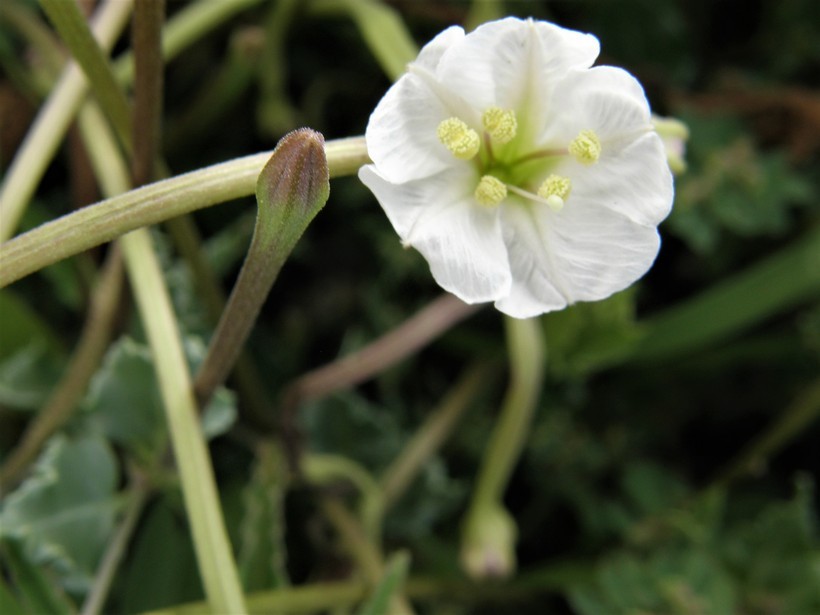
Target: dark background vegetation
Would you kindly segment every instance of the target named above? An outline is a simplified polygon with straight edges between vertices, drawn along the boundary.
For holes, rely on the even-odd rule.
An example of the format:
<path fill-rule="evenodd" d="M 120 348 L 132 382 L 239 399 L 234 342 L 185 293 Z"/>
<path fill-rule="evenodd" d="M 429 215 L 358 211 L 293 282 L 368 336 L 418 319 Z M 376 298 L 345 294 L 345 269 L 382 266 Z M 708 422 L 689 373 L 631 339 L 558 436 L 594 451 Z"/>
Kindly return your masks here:
<path fill-rule="evenodd" d="M 625 67 L 642 82 L 655 112 L 684 119 L 691 131 L 687 172 L 678 178 L 674 213 L 662 226 L 663 246 L 657 264 L 635 288 L 600 304 L 579 306 L 542 318 L 548 355 L 545 388 L 526 449 L 507 493 L 507 505 L 520 526 L 517 577 L 420 603 L 421 613 L 820 613 L 816 478 L 820 472 L 818 407 L 820 366 L 820 282 L 805 271 L 819 269 L 820 155 L 820 3 L 809 1 L 568 0 L 502 3 L 508 14 L 541 18 L 598 35 L 603 49 L 600 62 Z M 246 11 L 176 59 L 166 70 L 165 155 L 175 173 L 271 148 L 285 131 L 306 124 L 331 139 L 363 133 L 369 113 L 390 84 L 348 16 L 317 14 L 306 1 L 294 10 L 277 58 L 269 58 L 268 5 Z M 506 382 L 503 324 L 498 314 L 486 308 L 413 357 L 357 389 L 310 404 L 300 412 L 308 449 L 350 457 L 375 474 L 384 469 L 468 364 L 486 357 L 497 369 L 449 442 L 386 521 L 384 549 L 409 548 L 415 575 L 465 584 L 457 563 L 459 524 Z M 418 253 L 403 250 L 373 196 L 353 177 L 333 181 L 330 201 L 307 232 L 277 281 L 249 345 L 272 399 L 297 375 L 361 346 L 397 325 L 440 293 Z M 199 590 L 178 497 L 167 491 L 150 503 L 111 599 L 115 611 L 130 612 L 198 598 Z M 62 351 L 72 348 L 84 317 L 87 288 L 68 265 L 15 284 L 13 291 L 48 327 Z M 317 512 L 310 492 L 295 490 L 285 501 L 289 573 L 295 583 L 334 578 L 344 569 L 325 536 L 315 531 Z M 228 290 L 253 227 L 254 205 L 251 199 L 202 211 L 195 218 Z M 49 172 L 26 222 L 29 227 L 68 210 L 72 194 L 97 199 L 71 142 Z M 242 524 L 242 493 L 254 461 L 242 439 L 227 435 L 213 441 L 212 452 L 233 530 Z M 391 1 L 420 45 L 470 13 L 467 2 Z M 191 336 L 208 336 L 211 327 L 168 243 L 166 254 L 182 326 Z M 0 438 L 6 451 L 37 404 L 17 403 L 0 399 Z M 784 417 L 802 417 L 803 423 L 758 456 L 742 456 Z M 59 374 L 63 353 L 23 374 L 33 391 L 46 392 Z M 790 275 L 754 277 L 763 263 L 780 259 L 800 269 L 806 282 L 792 285 Z M 749 285 L 698 312 L 697 301 L 729 288 L 745 275 Z M 165 578 L 151 576 L 149 553 L 167 544 Z M 5 355 L 0 374 L 9 388 L 21 381 Z M 127 311 L 120 331 L 140 337 Z M 11 109 L 18 118 L 31 117 L 20 97 Z M 16 145 L 4 128 L 3 162 Z M 785 297 L 755 312 L 770 296 Z M 140 592 L 154 581 L 161 590 Z M 799 248 L 805 258 L 786 258 Z"/>

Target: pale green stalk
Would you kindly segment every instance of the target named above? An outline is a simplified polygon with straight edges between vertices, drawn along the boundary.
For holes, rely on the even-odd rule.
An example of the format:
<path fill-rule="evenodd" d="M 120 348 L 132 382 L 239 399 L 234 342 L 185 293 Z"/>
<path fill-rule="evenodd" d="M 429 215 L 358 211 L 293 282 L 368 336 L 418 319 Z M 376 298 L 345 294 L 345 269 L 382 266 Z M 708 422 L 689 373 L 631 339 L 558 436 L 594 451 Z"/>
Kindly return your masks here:
<path fill-rule="evenodd" d="M 119 86 L 108 61 L 107 50 L 103 51 L 95 40 L 77 3 L 63 0 L 39 0 L 41 7 L 57 30 L 64 42 L 69 46 L 73 59 L 82 69 L 87 79 L 94 85 L 93 91 L 117 131 L 122 127 L 128 127 L 130 123 L 129 104 L 124 92 Z"/>
<path fill-rule="evenodd" d="M 257 177 L 273 152 L 269 151 L 236 159 L 148 185 L 100 202 L 59 218 L 0 245 L 0 288 L 5 286 L 39 269 L 116 238 L 134 229 L 152 225 L 203 208 L 253 194 Z M 360 166 L 369 161 L 364 140 L 361 136 L 326 142 L 326 151 L 330 176 L 336 177 L 354 174 Z"/>
<path fill-rule="evenodd" d="M 76 63 L 71 63 L 54 89 L 50 97 L 41 109 L 8 170 L 0 191 L 0 243 L 13 236 L 20 219 L 42 176 L 60 144 L 67 129 L 76 114 L 80 102 L 87 89 L 87 83 L 82 72 Z M 131 10 L 131 0 L 109 0 L 101 9 L 92 27 L 102 49 L 110 50 L 126 23 Z"/>
<path fill-rule="evenodd" d="M 523 449 L 537 402 L 541 392 L 545 355 L 542 332 L 536 319 L 518 319 L 506 317 L 507 341 L 510 358 L 511 378 L 500 413 L 489 443 L 484 453 L 478 479 L 473 498 L 473 506 L 482 506 L 488 503 L 501 501 L 510 477 Z"/>
<path fill-rule="evenodd" d="M 505 321 L 510 362 L 510 381 L 501 410 L 488 445 L 484 451 L 478 477 L 462 527 L 461 562 L 468 574 L 475 578 L 508 576 L 515 568 L 515 542 L 518 534 L 515 522 L 504 506 L 503 497 L 514 468 L 523 450 L 541 390 L 543 377 L 544 355 L 543 335 L 537 319 L 515 319 L 507 317 Z"/>
<path fill-rule="evenodd" d="M 42 108 L 7 172 L 0 190 L 0 243 L 13 236 L 20 219 L 42 176 L 56 152 L 88 89 L 88 85 L 83 74 L 76 64 L 71 64 Z M 260 2 L 262 0 L 201 0 L 180 11 L 163 29 L 163 55 L 168 62 L 185 48 L 241 10 Z M 100 13 L 100 17 L 93 28 L 104 49 L 109 49 L 124 25 L 130 12 L 132 0 L 110 0 Z M 115 63 L 115 72 L 122 83 L 129 83 L 133 78 L 133 58 L 129 52 Z"/>
<path fill-rule="evenodd" d="M 201 577 L 211 609 L 217 613 L 241 613 L 245 611 L 241 585 L 222 516 L 213 470 L 206 443 L 198 419 L 198 410 L 175 316 L 159 263 L 147 230 L 141 229 L 127 235 L 120 240 L 130 281 L 154 361 L 154 366 L 165 411 Z M 86 144 L 105 193 L 128 190 L 128 173 L 111 135 L 98 110 L 90 110 L 81 117 L 87 138 Z"/>

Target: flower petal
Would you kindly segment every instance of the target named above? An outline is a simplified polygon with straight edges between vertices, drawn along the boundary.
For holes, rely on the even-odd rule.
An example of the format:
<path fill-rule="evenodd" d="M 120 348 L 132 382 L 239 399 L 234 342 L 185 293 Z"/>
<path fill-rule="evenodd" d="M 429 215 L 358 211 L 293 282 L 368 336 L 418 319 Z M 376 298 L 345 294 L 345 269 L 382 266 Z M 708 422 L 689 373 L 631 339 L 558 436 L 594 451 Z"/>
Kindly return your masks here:
<path fill-rule="evenodd" d="M 539 143 L 564 146 L 583 130 L 594 130 L 604 145 L 635 137 L 653 128 L 648 101 L 640 84 L 627 71 L 614 67 L 600 66 L 587 70 L 573 70 L 564 75 L 548 102 L 549 121 L 539 139 Z"/>
<path fill-rule="evenodd" d="M 425 177 L 442 171 L 455 163 L 452 154 L 439 142 L 436 131 L 439 123 L 450 116 L 448 108 L 430 89 L 420 77 L 411 73 L 403 76 L 390 88 L 371 115 L 365 134 L 368 153 L 382 175 L 390 181 L 399 183 Z"/>
<path fill-rule="evenodd" d="M 519 111 L 527 100 L 537 106 L 548 99 L 548 92 L 561 75 L 572 68 L 585 68 L 591 66 L 599 53 L 599 44 L 594 36 L 562 28 L 545 22 L 507 18 L 482 25 L 444 53 L 438 67 L 437 76 L 452 89 L 459 92 L 477 108 L 482 110 L 494 105 Z"/>
<path fill-rule="evenodd" d="M 419 66 L 431 72 L 435 72 L 443 53 L 452 46 L 462 40 L 465 36 L 464 30 L 459 26 L 451 26 L 440 33 L 422 48 L 416 60 L 412 61 L 414 65 Z"/>
<path fill-rule="evenodd" d="M 603 299 L 628 286 L 639 278 L 649 269 L 657 254 L 660 242 L 656 229 L 640 225 L 608 209 L 596 206 L 575 207 L 569 202 L 560 212 L 554 212 L 545 207 L 513 204 L 504 208 L 502 215 L 513 278 L 513 284 L 509 295 L 496 302 L 496 308 L 512 316 L 523 318 L 558 309 L 577 301 L 589 301 Z"/>
<path fill-rule="evenodd" d="M 482 207 L 477 204 L 471 194 L 474 179 L 471 172 L 452 170 L 421 180 L 397 185 L 391 183 L 371 164 L 359 170 L 359 178 L 375 195 L 405 245 L 414 247 L 425 257 L 438 284 L 467 303 L 474 303 L 495 300 L 509 292 L 511 278 L 497 208 Z"/>
<path fill-rule="evenodd" d="M 593 165 L 585 166 L 569 160 L 564 162 L 557 171 L 569 177 L 573 187 L 567 206 L 580 208 L 582 204 L 590 203 L 609 209 L 645 226 L 656 226 L 669 214 L 674 200 L 673 177 L 668 165 L 662 139 L 654 132 L 649 132 L 630 142 L 604 145 L 600 159 Z"/>

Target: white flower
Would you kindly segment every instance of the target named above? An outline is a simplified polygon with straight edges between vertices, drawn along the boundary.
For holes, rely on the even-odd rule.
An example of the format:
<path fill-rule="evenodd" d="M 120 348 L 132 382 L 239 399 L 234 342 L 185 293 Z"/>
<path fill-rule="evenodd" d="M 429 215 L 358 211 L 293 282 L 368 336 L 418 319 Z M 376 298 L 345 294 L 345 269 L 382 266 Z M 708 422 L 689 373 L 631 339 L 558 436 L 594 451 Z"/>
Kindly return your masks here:
<path fill-rule="evenodd" d="M 674 192 L 663 143 L 654 130 L 649 107 L 640 84 L 624 70 L 607 66 L 590 68 L 600 51 L 597 38 L 540 21 L 509 18 L 483 25 L 468 35 L 458 26 L 447 29 L 426 45 L 404 75 L 391 87 L 372 114 L 365 134 L 372 165 L 363 166 L 358 176 L 373 191 L 405 246 L 412 246 L 424 255 L 438 284 L 468 303 L 493 301 L 500 311 L 522 319 L 555 310 L 577 301 L 599 300 L 630 285 L 647 271 L 657 255 L 660 242 L 656 227 L 669 214 Z"/>

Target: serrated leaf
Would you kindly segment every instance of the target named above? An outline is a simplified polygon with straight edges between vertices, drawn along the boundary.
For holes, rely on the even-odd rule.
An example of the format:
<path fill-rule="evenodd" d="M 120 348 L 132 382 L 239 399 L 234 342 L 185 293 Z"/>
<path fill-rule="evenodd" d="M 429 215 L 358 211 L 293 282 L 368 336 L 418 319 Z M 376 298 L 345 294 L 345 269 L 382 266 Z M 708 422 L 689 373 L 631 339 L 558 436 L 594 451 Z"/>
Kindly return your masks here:
<path fill-rule="evenodd" d="M 52 438 L 35 466 L 33 474 L 14 492 L 7 497 L 0 515 L 0 537 L 20 540 L 24 546 L 26 555 L 34 563 L 52 565 L 58 572 L 64 585 L 72 591 L 83 591 L 88 587 L 113 526 L 118 504 L 116 495 L 117 467 L 115 458 L 106 441 L 99 435 L 85 435 L 74 438 L 61 434 Z"/>

